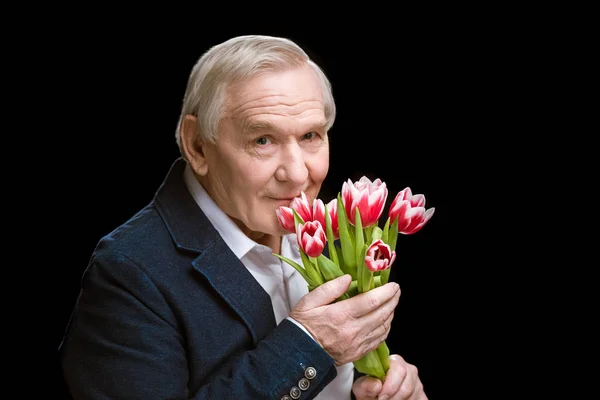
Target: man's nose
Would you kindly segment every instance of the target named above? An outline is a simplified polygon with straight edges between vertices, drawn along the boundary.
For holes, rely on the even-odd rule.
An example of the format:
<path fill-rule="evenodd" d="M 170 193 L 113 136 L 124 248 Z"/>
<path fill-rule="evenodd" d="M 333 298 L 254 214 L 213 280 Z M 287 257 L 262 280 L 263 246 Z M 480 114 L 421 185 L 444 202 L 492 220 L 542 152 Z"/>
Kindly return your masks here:
<path fill-rule="evenodd" d="M 308 170 L 304 153 L 300 146 L 296 145 L 287 146 L 282 155 L 280 164 L 276 173 L 276 178 L 281 181 L 291 182 L 295 184 L 301 185 L 305 183 L 308 177 Z"/>

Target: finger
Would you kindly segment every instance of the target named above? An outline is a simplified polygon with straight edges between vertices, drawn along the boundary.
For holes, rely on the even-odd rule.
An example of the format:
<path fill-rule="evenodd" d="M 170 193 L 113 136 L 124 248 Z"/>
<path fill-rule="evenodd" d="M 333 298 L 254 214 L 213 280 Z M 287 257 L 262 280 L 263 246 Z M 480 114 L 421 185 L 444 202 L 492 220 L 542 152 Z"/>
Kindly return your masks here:
<path fill-rule="evenodd" d="M 383 324 L 371 325 L 367 323 L 362 325 L 361 330 L 357 335 L 357 339 L 361 344 L 360 351 L 366 353 L 376 349 L 387 337 L 389 333 L 393 317 L 393 313 Z"/>
<path fill-rule="evenodd" d="M 418 379 L 416 384 L 415 391 L 414 395 L 415 395 L 417 400 L 428 400 L 428 398 L 426 394 L 425 395 L 424 387 L 421 380 L 419 379 Z"/>
<path fill-rule="evenodd" d="M 378 309 L 364 316 L 359 319 L 363 322 L 366 329 L 372 330 L 376 327 L 383 328 L 378 332 L 381 334 L 391 328 L 391 323 L 394 316 L 396 305 L 397 307 L 398 300 L 397 298 L 393 298 L 389 300 Z"/>
<path fill-rule="evenodd" d="M 372 377 L 366 376 L 362 376 L 355 381 L 352 387 L 353 392 L 357 400 L 367 400 L 376 399 L 381 389 L 382 385 L 381 380 Z"/>
<path fill-rule="evenodd" d="M 348 314 L 354 318 L 358 318 L 371 312 L 390 300 L 395 298 L 399 298 L 400 292 L 400 288 L 398 284 L 394 282 L 391 282 L 379 287 L 357 295 L 339 304 L 347 308 Z"/>
<path fill-rule="evenodd" d="M 381 341 L 385 340 L 391 328 L 392 321 L 394 317 L 394 311 L 398 300 L 393 298 L 381 307 L 373 312 L 362 317 L 358 320 L 356 325 L 359 327 L 359 331 L 357 332 L 357 336 L 375 342 L 375 347 L 378 346 Z"/>
<path fill-rule="evenodd" d="M 339 297 L 347 290 L 351 283 L 352 279 L 351 275 L 347 274 L 324 283 L 316 288 L 311 292 L 304 296 L 298 303 L 296 307 L 299 310 L 308 310 L 330 304 Z"/>
<path fill-rule="evenodd" d="M 400 394 L 409 399 L 413 399 L 416 391 L 417 383 L 419 381 L 418 376 L 418 372 L 417 367 L 411 364 L 407 364 L 407 373 L 406 377 L 403 382 L 400 389 Z"/>
<path fill-rule="evenodd" d="M 389 356 L 390 365 L 383 384 L 379 398 L 382 399 L 387 399 L 392 398 L 395 394 L 399 392 L 406 379 L 408 371 L 406 363 L 401 356 L 395 354 Z"/>

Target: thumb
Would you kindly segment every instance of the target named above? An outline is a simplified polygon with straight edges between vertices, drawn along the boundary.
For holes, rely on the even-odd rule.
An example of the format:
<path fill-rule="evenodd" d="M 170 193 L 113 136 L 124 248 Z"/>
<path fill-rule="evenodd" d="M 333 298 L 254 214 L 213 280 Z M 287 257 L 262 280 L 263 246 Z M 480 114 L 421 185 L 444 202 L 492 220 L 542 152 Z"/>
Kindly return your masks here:
<path fill-rule="evenodd" d="M 303 297 L 298 303 L 296 307 L 297 310 L 308 310 L 325 305 L 330 304 L 343 294 L 349 287 L 352 281 L 351 275 L 346 274 L 324 283 Z"/>

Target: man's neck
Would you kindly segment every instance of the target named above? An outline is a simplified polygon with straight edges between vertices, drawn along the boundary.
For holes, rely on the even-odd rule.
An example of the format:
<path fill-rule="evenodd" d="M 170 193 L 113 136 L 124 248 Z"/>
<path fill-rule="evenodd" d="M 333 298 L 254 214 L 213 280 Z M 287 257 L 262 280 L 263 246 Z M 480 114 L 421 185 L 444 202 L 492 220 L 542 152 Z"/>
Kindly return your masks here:
<path fill-rule="evenodd" d="M 273 253 L 280 254 L 281 248 L 281 244 L 282 236 L 276 235 L 278 236 L 268 234 L 261 232 L 255 231 L 251 231 L 238 220 L 234 219 L 230 217 L 242 231 L 244 234 L 257 243 L 271 248 Z"/>
<path fill-rule="evenodd" d="M 271 235 L 263 234 L 263 236 L 257 239 L 252 238 L 258 243 L 266 246 L 271 248 L 273 253 L 280 254 L 281 250 L 281 243 L 282 237 L 280 236 L 275 236 Z"/>

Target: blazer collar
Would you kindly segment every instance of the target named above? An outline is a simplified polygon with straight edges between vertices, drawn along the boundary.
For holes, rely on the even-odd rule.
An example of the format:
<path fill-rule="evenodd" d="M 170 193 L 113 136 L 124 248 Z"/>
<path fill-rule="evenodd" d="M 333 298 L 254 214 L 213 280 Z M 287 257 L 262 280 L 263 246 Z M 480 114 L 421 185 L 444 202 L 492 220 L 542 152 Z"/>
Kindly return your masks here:
<path fill-rule="evenodd" d="M 207 281 L 245 322 L 251 334 L 255 344 L 269 333 L 276 325 L 271 301 L 269 296 L 227 245 L 191 196 L 182 176 L 187 162 L 180 157 L 173 164 L 168 174 L 155 195 L 154 202 L 176 246 L 182 250 L 198 254 L 192 265 L 200 273 L 204 275 Z"/>

